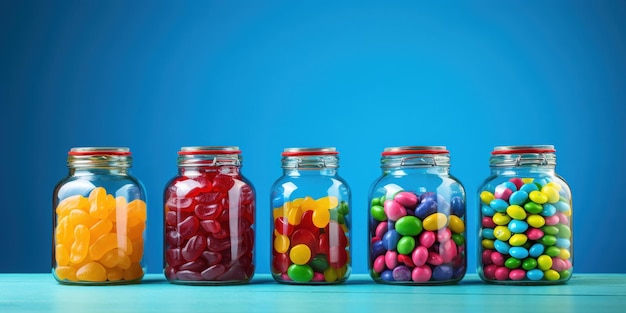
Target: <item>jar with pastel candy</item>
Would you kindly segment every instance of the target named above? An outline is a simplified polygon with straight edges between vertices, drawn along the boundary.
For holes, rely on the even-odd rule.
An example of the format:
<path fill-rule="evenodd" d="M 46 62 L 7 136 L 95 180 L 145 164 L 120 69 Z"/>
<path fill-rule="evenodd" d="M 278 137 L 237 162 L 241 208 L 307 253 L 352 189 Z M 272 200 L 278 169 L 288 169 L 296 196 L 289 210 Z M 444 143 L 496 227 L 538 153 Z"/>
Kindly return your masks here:
<path fill-rule="evenodd" d="M 164 193 L 164 275 L 169 282 L 177 284 L 208 285 L 224 285 L 248 283 L 252 279 L 255 268 L 254 256 L 255 246 L 255 188 L 241 173 L 242 158 L 240 149 L 235 146 L 191 146 L 181 148 L 177 158 L 178 174 L 167 183 Z"/>
<path fill-rule="evenodd" d="M 123 147 L 79 147 L 69 149 L 67 161 L 69 174 L 56 185 L 53 195 L 54 221 L 53 234 L 53 276 L 59 282 L 65 284 L 90 285 L 122 284 L 137 283 L 142 279 L 146 270 L 144 263 L 144 237 L 147 217 L 146 194 L 142 183 L 130 174 L 132 159 L 130 149 Z"/>
<path fill-rule="evenodd" d="M 481 185 L 478 190 L 479 225 L 477 263 L 477 271 L 481 279 L 490 283 L 536 285 L 566 283 L 573 273 L 572 258 L 572 194 L 566 181 L 555 172 L 556 161 L 555 148 L 551 145 L 532 145 L 530 146 L 498 146 L 493 149 L 490 160 L 491 174 Z"/>
<path fill-rule="evenodd" d="M 335 284 L 345 282 L 351 273 L 350 247 L 351 193 L 349 186 L 338 174 L 339 161 L 337 149 L 332 148 L 285 148 L 282 154 L 283 175 L 274 183 L 271 189 L 270 204 L 272 209 L 271 220 L 271 274 L 278 283 L 299 284 Z"/>
<path fill-rule="evenodd" d="M 466 195 L 464 187 L 460 181 L 450 174 L 450 156 L 446 146 L 401 146 L 384 148 L 381 159 L 382 175 L 372 185 L 369 193 L 368 262 L 371 277 L 376 283 L 407 285 L 432 285 L 457 283 L 465 276 L 467 264 L 466 245 Z"/>

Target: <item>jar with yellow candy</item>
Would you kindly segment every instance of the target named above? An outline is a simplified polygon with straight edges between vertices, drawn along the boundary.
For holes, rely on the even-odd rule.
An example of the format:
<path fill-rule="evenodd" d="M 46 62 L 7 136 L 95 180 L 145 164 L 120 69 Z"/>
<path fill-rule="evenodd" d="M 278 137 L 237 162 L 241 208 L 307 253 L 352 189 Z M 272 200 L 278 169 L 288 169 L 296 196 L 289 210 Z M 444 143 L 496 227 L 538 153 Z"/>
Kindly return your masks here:
<path fill-rule="evenodd" d="M 53 237 L 53 276 L 59 283 L 88 285 L 99 284 L 126 284 L 139 282 L 145 274 L 144 257 L 144 235 L 147 217 L 146 194 L 142 183 L 130 174 L 129 169 L 133 163 L 129 148 L 119 147 L 82 147 L 71 149 L 68 153 L 67 165 L 70 173 L 55 186 L 53 197 L 54 220 Z"/>
<path fill-rule="evenodd" d="M 272 210 L 271 219 L 271 274 L 278 283 L 299 284 L 338 284 L 346 281 L 351 273 L 351 259 L 350 255 L 351 239 L 350 231 L 351 213 L 351 192 L 349 186 L 338 174 L 339 160 L 338 153 L 334 147 L 328 148 L 285 148 L 282 154 L 283 175 L 272 185 L 270 201 Z"/>

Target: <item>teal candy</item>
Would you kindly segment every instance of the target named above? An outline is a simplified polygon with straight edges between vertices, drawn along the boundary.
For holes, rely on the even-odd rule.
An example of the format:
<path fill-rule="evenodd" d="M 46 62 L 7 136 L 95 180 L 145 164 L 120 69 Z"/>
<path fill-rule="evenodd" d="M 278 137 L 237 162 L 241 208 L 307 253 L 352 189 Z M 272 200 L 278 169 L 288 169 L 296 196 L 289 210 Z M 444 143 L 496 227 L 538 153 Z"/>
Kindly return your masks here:
<path fill-rule="evenodd" d="M 505 200 L 499 199 L 495 199 L 490 202 L 490 204 L 491 208 L 498 212 L 505 212 L 507 208 L 509 205 Z"/>
<path fill-rule="evenodd" d="M 539 190 L 539 189 L 536 184 L 530 183 L 526 183 L 528 184 L 525 184 L 518 190 L 526 192 L 527 194 L 531 192 L 532 191 Z"/>

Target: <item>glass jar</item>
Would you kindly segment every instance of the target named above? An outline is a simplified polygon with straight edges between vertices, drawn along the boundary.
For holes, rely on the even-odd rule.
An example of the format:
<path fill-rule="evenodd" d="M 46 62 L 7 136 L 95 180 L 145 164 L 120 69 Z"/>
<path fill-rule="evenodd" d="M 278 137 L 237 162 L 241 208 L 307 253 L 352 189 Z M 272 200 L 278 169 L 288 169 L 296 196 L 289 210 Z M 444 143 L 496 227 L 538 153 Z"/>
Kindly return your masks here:
<path fill-rule="evenodd" d="M 402 146 L 384 148 L 381 159 L 382 175 L 372 184 L 369 195 L 369 259 L 368 263 L 371 277 L 378 283 L 409 285 L 431 285 L 456 283 L 464 277 L 467 265 L 465 216 L 466 210 L 466 197 L 465 190 L 461 182 L 450 174 L 450 155 L 445 146 Z"/>
<path fill-rule="evenodd" d="M 132 164 L 131 152 L 128 148 L 116 147 L 86 147 L 71 149 L 68 154 L 67 164 L 70 174 L 56 185 L 53 196 L 54 218 L 53 251 L 54 249 L 53 275 L 58 282 L 66 284 L 123 284 L 140 282 L 146 270 L 143 262 L 144 248 L 144 232 L 146 227 L 147 211 L 145 190 L 141 182 L 129 174 L 129 169 Z"/>
<path fill-rule="evenodd" d="M 241 174 L 242 152 L 235 146 L 196 146 L 192 147 L 182 147 L 178 153 L 178 175 L 169 181 L 164 190 L 164 235 L 164 273 L 167 280 L 172 283 L 185 284 L 218 285 L 247 283 L 252 279 L 255 267 L 254 259 L 255 221 L 255 191 L 253 185 Z"/>
<path fill-rule="evenodd" d="M 569 186 L 555 171 L 556 161 L 555 150 L 552 145 L 532 145 L 530 146 L 498 146 L 492 151 L 490 160 L 491 174 L 478 188 L 479 228 L 477 271 L 481 279 L 488 283 L 511 284 L 553 284 L 564 283 L 570 279 L 572 272 L 572 200 Z"/>
<path fill-rule="evenodd" d="M 332 148 L 286 148 L 282 154 L 283 175 L 272 185 L 270 203 L 272 208 L 271 231 L 271 270 L 273 278 L 279 283 L 302 284 L 337 284 L 347 280 L 351 272 L 350 249 L 350 227 L 351 217 L 350 213 L 351 193 L 349 186 L 337 173 L 339 162 L 336 149 Z"/>

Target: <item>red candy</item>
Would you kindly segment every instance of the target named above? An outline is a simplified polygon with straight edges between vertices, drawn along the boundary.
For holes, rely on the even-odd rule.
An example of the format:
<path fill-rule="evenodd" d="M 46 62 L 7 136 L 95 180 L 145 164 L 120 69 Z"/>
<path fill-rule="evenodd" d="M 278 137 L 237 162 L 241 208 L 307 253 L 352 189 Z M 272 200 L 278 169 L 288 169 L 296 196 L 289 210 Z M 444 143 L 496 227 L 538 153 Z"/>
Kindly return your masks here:
<path fill-rule="evenodd" d="M 226 283 L 249 280 L 254 272 L 253 256 L 254 238 L 254 223 L 255 197 L 253 188 L 237 174 L 219 174 L 215 167 L 207 166 L 205 171 L 202 166 L 199 174 L 194 170 L 194 177 L 187 177 L 181 169 L 181 175 L 175 178 L 165 190 L 165 263 L 165 276 L 169 281 Z"/>

